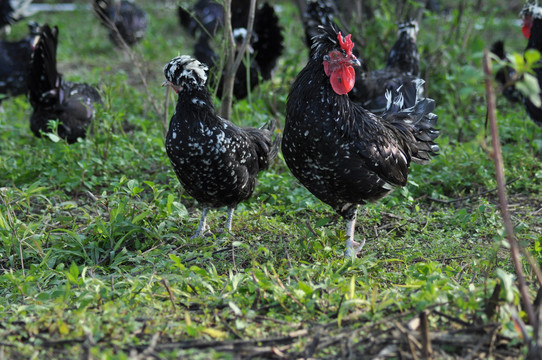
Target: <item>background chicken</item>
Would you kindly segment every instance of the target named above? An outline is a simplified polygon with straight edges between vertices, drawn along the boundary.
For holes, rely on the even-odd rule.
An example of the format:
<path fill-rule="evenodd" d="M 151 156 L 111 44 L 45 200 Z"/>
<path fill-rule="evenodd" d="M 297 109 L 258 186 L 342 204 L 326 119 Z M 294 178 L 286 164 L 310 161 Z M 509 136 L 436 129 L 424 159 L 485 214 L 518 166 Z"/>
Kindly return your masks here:
<path fill-rule="evenodd" d="M 26 16 L 28 12 L 28 6 L 33 0 L 0 0 L 0 31 L 6 31 L 10 25 Z"/>
<path fill-rule="evenodd" d="M 210 93 L 206 87 L 208 67 L 188 55 L 175 57 L 164 67 L 165 85 L 171 86 L 179 95 L 175 112 L 171 119 L 166 141 L 166 149 L 175 172 L 184 189 L 203 206 L 202 217 L 194 237 L 198 237 L 205 228 L 208 209 L 225 206 L 229 209 L 225 230 L 231 231 L 233 211 L 240 202 L 249 198 L 254 190 L 258 172 L 268 168 L 279 149 L 280 137 L 276 136 L 273 142 L 274 123 L 264 129 L 242 128 L 216 115 Z"/>
<path fill-rule="evenodd" d="M 29 23 L 29 35 L 23 39 L 18 41 L 8 41 L 0 40 L 0 102 L 6 97 L 21 95 L 26 94 L 28 86 L 27 81 L 29 63 L 34 49 L 34 45 L 39 34 L 39 25 L 35 23 Z"/>
<path fill-rule="evenodd" d="M 508 101 L 513 102 L 519 102 L 523 101 L 523 97 L 514 85 L 514 79 L 516 75 L 516 71 L 512 67 L 508 66 L 504 66 L 504 67 L 498 70 L 495 76 L 495 78 L 502 87 L 502 94 Z M 492 44 L 491 51 L 494 54 L 500 59 L 506 61 L 506 53 L 504 43 L 501 39 Z"/>
<path fill-rule="evenodd" d="M 108 29 L 111 40 L 118 46 L 122 46 L 123 42 L 130 46 L 140 41 L 145 35 L 148 23 L 147 15 L 141 8 L 131 1 L 125 0 L 93 0 L 93 8 L 103 25 Z"/>
<path fill-rule="evenodd" d="M 253 28 L 248 49 L 250 54 L 248 63 L 249 67 L 247 76 L 246 62 L 242 62 L 237 71 L 234 83 L 234 96 L 238 99 L 246 98 L 248 91 L 258 86 L 260 79 L 269 80 L 280 56 L 284 50 L 282 30 L 277 14 L 272 6 L 265 2 L 256 9 Z M 184 9 L 179 11 L 181 23 L 193 34 L 197 34 L 198 38 L 194 46 L 194 55 L 199 61 L 204 63 L 212 69 L 211 74 L 216 73 L 213 68 L 217 67 L 220 58 L 213 46 L 214 37 L 209 36 L 216 34 L 216 28 L 223 25 L 223 9 L 221 5 L 213 1 L 206 0 L 197 2 L 192 11 L 193 17 L 192 21 L 186 19 L 189 13 Z M 248 21 L 249 0 L 233 0 L 231 4 L 231 20 L 235 43 L 238 48 L 248 34 L 246 28 Z M 218 83 L 218 96 L 222 98 L 222 83 Z M 213 81 L 219 76 L 213 75 Z"/>
<path fill-rule="evenodd" d="M 61 74 L 57 73 L 56 62 L 56 53 L 58 41 L 58 29 L 55 25 L 52 29 L 46 24 L 42 27 L 30 65 L 28 79 L 28 98 L 33 108 L 33 112 L 30 119 L 30 126 L 33 133 L 37 136 L 41 136 L 41 132 L 49 132 L 49 120 L 59 120 L 58 135 L 71 143 L 75 142 L 79 137 L 84 138 L 88 127 L 94 115 L 95 104 L 101 104 L 101 98 L 97 90 L 87 84 L 64 81 Z"/>
<path fill-rule="evenodd" d="M 296 79 L 289 93 L 282 149 L 286 163 L 296 178 L 314 195 L 337 211 L 347 221 L 347 255 L 353 255 L 361 249 L 363 243 L 355 247 L 354 233 L 357 205 L 382 198 L 396 187 L 406 185 L 410 162 L 427 163 L 440 148 L 432 141 L 438 137 L 438 131 L 434 129 L 438 117 L 431 112 L 436 104 L 430 99 L 418 99 L 417 92 L 423 81 L 419 80 L 405 85 L 400 93 L 388 94 L 389 103 L 387 111 L 380 117 L 366 110 L 359 104 L 353 102 L 347 95 L 355 85 L 354 68 L 360 63 L 352 53 L 353 45 L 349 35 L 344 39 L 333 25 L 320 28 L 311 57 Z"/>
<path fill-rule="evenodd" d="M 522 11 L 523 23 L 522 30 L 523 34 L 528 40 L 526 50 L 533 49 L 542 53 L 542 7 L 538 6 L 539 5 L 527 4 Z M 530 100 L 528 96 L 524 96 L 524 102 L 527 113 L 538 126 L 542 127 L 542 107 L 536 105 Z M 539 85 L 542 85 L 542 67 L 538 66 L 534 68 Z M 538 64 L 542 64 L 540 60 Z M 538 95 L 542 96 L 542 92 Z"/>
<path fill-rule="evenodd" d="M 362 71 L 356 72 L 356 82 L 354 87 L 349 95 L 352 100 L 360 103 L 367 109 L 373 112 L 380 113 L 386 109 L 387 100 L 385 95 L 387 91 L 392 91 L 396 89 L 400 86 L 419 78 L 420 74 L 420 58 L 416 40 L 417 36 L 418 28 L 417 22 L 412 20 L 398 24 L 397 39 L 387 57 L 385 67 L 381 69 L 366 72 Z M 420 96 L 423 96 L 423 88 L 419 88 Z"/>

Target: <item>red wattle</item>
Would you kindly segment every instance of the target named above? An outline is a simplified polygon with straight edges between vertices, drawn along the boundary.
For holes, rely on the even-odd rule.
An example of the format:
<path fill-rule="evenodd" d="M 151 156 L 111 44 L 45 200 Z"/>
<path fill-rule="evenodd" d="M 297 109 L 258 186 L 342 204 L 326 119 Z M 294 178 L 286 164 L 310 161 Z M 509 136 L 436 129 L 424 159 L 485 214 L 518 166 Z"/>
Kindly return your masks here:
<path fill-rule="evenodd" d="M 531 38 L 530 37 L 530 26 L 528 25 L 524 25 L 522 26 L 522 30 L 523 36 L 527 39 Z"/>
<path fill-rule="evenodd" d="M 338 95 L 342 95 L 346 94 L 351 91 L 354 86 L 355 82 L 355 72 L 352 66 L 345 66 L 336 70 L 331 74 L 330 78 L 330 82 L 333 89 Z"/>

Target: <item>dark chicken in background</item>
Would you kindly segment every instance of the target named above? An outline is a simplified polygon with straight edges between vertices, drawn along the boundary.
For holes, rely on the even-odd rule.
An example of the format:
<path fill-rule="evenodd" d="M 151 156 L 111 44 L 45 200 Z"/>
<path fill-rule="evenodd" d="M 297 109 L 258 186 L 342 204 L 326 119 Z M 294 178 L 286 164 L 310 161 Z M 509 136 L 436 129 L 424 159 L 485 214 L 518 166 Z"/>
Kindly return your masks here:
<path fill-rule="evenodd" d="M 27 9 L 32 0 L 0 0 L 0 31 L 2 31 L 9 27 L 12 24 L 26 16 Z"/>
<path fill-rule="evenodd" d="M 377 200 L 385 196 L 395 188 L 406 185 L 410 162 L 425 164 L 440 150 L 434 142 L 440 133 L 434 128 L 438 117 L 432 113 L 436 103 L 432 100 L 418 98 L 418 90 L 424 80 L 417 80 L 403 86 L 400 90 L 388 95 L 389 101 L 387 110 L 380 116 L 375 115 L 350 99 L 347 95 L 355 85 L 354 66 L 359 66 L 359 61 L 352 53 L 353 45 L 349 36 L 343 38 L 334 26 L 320 27 L 311 56 L 307 64 L 297 77 L 288 95 L 282 150 L 286 163 L 296 178 L 315 196 L 330 206 L 345 219 L 347 227 L 346 255 L 353 256 L 360 251 L 365 241 L 358 245 L 354 240 L 355 224 L 358 205 Z"/>
<path fill-rule="evenodd" d="M 264 128 L 241 128 L 217 115 L 211 100 L 211 95 L 206 86 L 208 67 L 190 56 L 185 55 L 173 58 L 164 68 L 165 81 L 164 85 L 171 86 L 178 95 L 176 110 L 171 119 L 166 140 L 166 150 L 174 170 L 183 188 L 203 206 L 202 216 L 194 237 L 199 237 L 206 226 L 206 217 L 209 209 L 227 206 L 228 214 L 225 230 L 231 231 L 234 210 L 237 205 L 251 196 L 255 188 L 258 172 L 267 169 L 279 150 L 280 139 L 278 135 L 272 140 L 275 122 L 269 124 Z"/>
<path fill-rule="evenodd" d="M 125 0 L 93 0 L 93 9 L 104 26 L 108 29 L 110 38 L 116 46 L 122 47 L 125 42 L 130 47 L 140 41 L 145 35 L 148 23 L 147 14 L 141 8 L 131 1 Z"/>
<path fill-rule="evenodd" d="M 527 3 L 521 13 L 523 20 L 522 33 L 528 40 L 526 50 L 533 49 L 542 53 L 542 7 Z M 542 127 L 542 108 L 532 103 L 528 96 L 524 96 L 524 102 L 527 113 L 538 126 Z M 542 66 L 538 66 L 534 68 L 539 85 L 542 87 Z M 542 65 L 542 61 L 539 61 L 538 65 Z M 542 92 L 538 95 L 542 96 Z"/>
<path fill-rule="evenodd" d="M 325 26 L 330 26 L 334 23 L 334 19 L 337 13 L 336 3 L 332 0 L 308 0 L 302 17 L 305 34 L 305 40 L 308 48 L 311 49 L 313 42 L 313 37 L 318 34 L 318 26 L 322 25 Z"/>
<path fill-rule="evenodd" d="M 249 75 L 247 79 L 247 68 L 244 60 L 237 71 L 234 86 L 234 96 L 238 99 L 245 98 L 248 94 L 249 89 L 254 89 L 259 83 L 260 79 L 265 80 L 271 79 L 272 73 L 283 50 L 283 41 L 282 28 L 279 24 L 279 19 L 272 6 L 265 2 L 256 9 L 253 28 L 248 49 L 250 62 Z M 210 67 L 212 76 L 215 80 L 221 74 L 214 74 L 219 61 L 219 56 L 213 46 L 220 47 L 212 42 L 217 38 L 208 35 L 216 35 L 216 28 L 222 28 L 223 20 L 223 7 L 215 1 L 200 0 L 190 12 L 195 16 L 190 18 L 190 13 L 183 9 L 178 11 L 181 23 L 191 33 L 199 37 L 194 46 L 194 57 Z M 238 47 L 247 35 L 246 27 L 248 22 L 248 13 L 250 5 L 250 0 L 233 0 L 231 4 L 232 15 L 231 19 L 235 42 Z M 222 98 L 222 83 L 218 84 L 218 96 Z"/>
<path fill-rule="evenodd" d="M 361 104 L 368 110 L 377 113 L 383 112 L 386 108 L 387 100 L 385 95 L 387 91 L 393 91 L 402 85 L 406 85 L 414 80 L 419 79 L 420 73 L 420 59 L 417 42 L 418 25 L 416 21 L 409 21 L 398 24 L 398 28 L 397 39 L 395 43 L 387 57 L 385 67 L 377 70 L 367 72 L 361 71 L 356 71 L 356 81 L 354 87 L 349 95 L 352 100 Z M 420 96 L 423 96 L 423 88 L 419 88 Z"/>
<path fill-rule="evenodd" d="M 498 70 L 495 76 L 495 78 L 502 87 L 502 93 L 505 98 L 511 102 L 519 102 L 523 101 L 523 97 L 514 85 L 514 80 L 516 73 L 512 67 L 508 66 L 504 66 L 504 67 Z M 500 60 L 506 60 L 506 52 L 504 46 L 504 42 L 500 40 L 493 43 L 491 48 L 491 52 L 497 56 Z"/>
<path fill-rule="evenodd" d="M 58 129 L 58 135 L 69 143 L 75 143 L 78 138 L 84 138 L 88 127 L 93 119 L 95 104 L 101 104 L 101 98 L 97 90 L 88 84 L 67 82 L 63 79 L 61 74 L 57 72 L 56 54 L 58 42 L 58 30 L 56 26 L 51 29 L 47 24 L 41 27 L 41 31 L 29 66 L 28 83 L 28 99 L 33 108 L 33 112 L 30 119 L 30 126 L 33 133 L 37 136 L 41 136 L 41 132 L 49 132 L 49 120 L 59 120 Z"/>
<path fill-rule="evenodd" d="M 178 15 L 181 26 L 192 36 L 200 36 L 204 34 L 208 37 L 214 36 L 218 30 L 222 28 L 223 24 L 223 17 L 224 7 L 219 3 L 212 0 L 200 0 L 189 10 L 188 10 L 181 6 L 178 7 Z"/>
<path fill-rule="evenodd" d="M 38 24 L 34 23 L 29 23 L 29 35 L 23 39 L 18 41 L 8 41 L 0 40 L 0 103 L 4 98 L 26 94 L 28 87 L 27 81 L 29 64 L 39 33 L 40 28 Z"/>

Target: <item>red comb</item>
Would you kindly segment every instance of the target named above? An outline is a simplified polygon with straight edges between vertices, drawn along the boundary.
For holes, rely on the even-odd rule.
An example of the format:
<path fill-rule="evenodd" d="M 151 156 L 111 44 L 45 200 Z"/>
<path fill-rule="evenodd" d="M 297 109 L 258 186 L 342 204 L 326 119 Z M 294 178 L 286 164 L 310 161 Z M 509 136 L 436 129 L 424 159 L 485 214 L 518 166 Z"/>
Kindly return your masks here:
<path fill-rule="evenodd" d="M 339 32 L 338 37 L 339 42 L 342 49 L 349 55 L 352 53 L 352 50 L 354 46 L 354 44 L 351 40 L 351 34 L 350 34 L 343 38 L 341 34 L 341 32 Z"/>

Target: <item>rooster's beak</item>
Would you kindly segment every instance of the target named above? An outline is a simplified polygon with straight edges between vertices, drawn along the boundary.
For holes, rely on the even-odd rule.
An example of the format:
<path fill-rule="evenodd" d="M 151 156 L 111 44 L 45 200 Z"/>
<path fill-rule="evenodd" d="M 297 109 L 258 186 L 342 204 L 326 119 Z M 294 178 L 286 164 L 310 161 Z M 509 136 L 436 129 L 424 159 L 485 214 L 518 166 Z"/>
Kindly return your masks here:
<path fill-rule="evenodd" d="M 354 56 L 351 60 L 351 65 L 354 66 L 361 66 L 361 62 L 355 57 Z"/>

